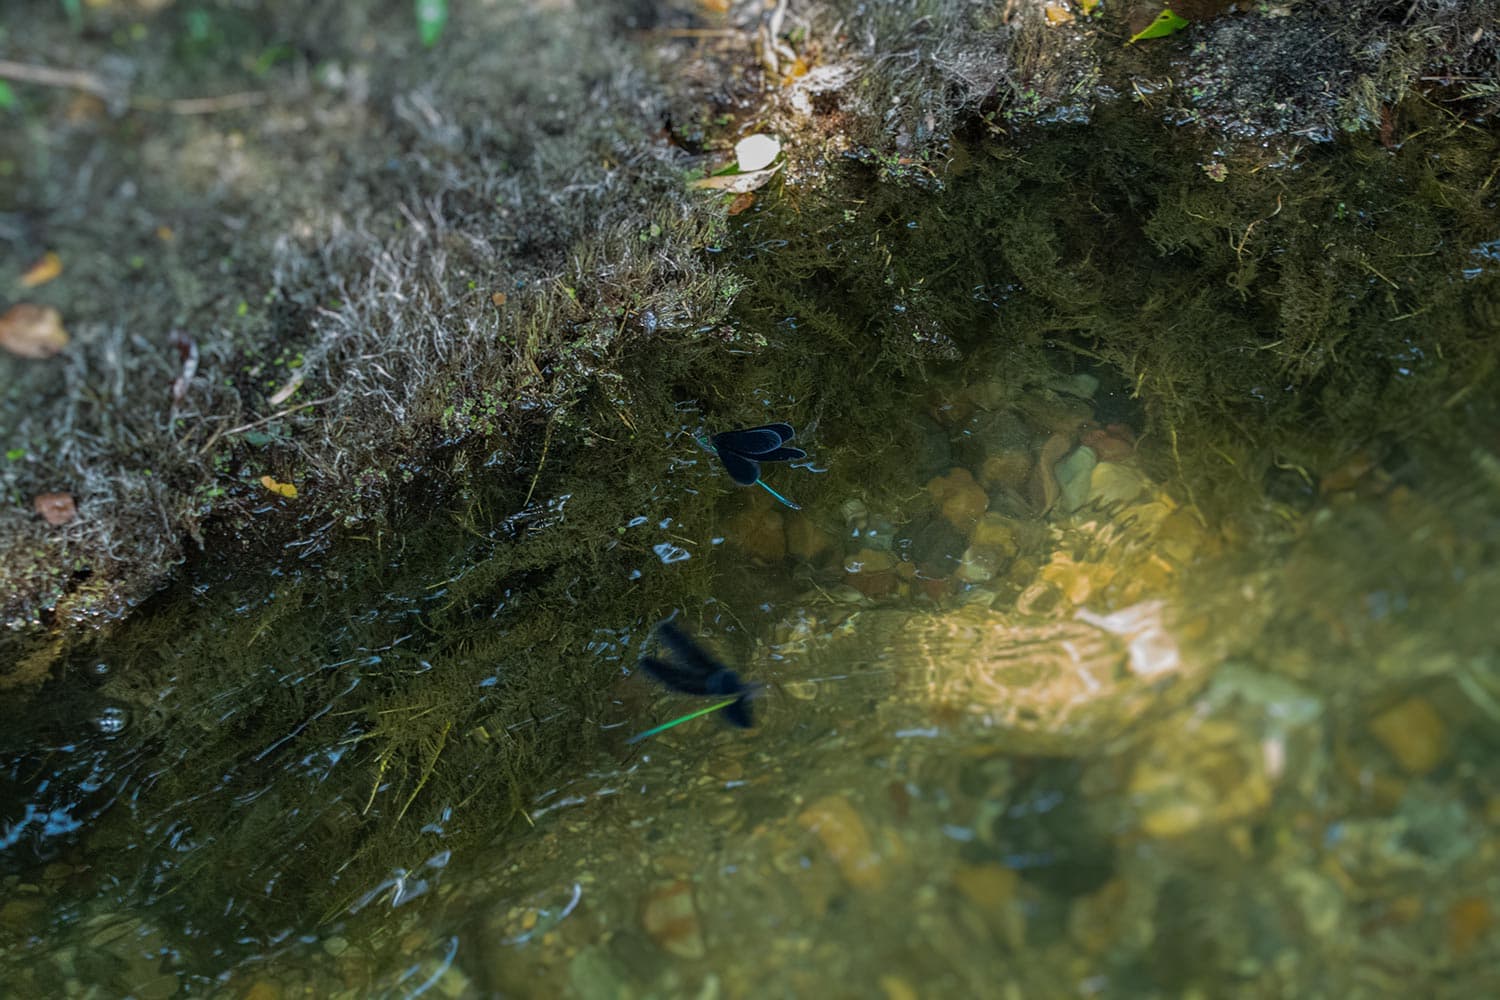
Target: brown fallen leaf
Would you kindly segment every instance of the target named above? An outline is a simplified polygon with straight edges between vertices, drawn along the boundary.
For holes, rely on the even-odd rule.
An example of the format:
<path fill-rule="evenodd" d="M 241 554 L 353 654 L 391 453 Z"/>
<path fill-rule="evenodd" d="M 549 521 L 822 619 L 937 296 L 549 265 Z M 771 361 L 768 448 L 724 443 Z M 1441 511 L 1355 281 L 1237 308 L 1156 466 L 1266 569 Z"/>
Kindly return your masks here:
<path fill-rule="evenodd" d="M 750 207 L 755 202 L 755 193 L 747 191 L 736 195 L 730 203 L 727 210 L 728 216 L 736 216 Z"/>
<path fill-rule="evenodd" d="M 263 475 L 260 479 L 261 484 L 268 490 L 288 498 L 295 498 L 298 494 L 297 488 L 292 484 L 279 482 L 269 475 Z"/>
<path fill-rule="evenodd" d="M 70 339 L 61 324 L 61 315 L 55 308 L 28 303 L 17 303 L 0 317 L 0 346 L 18 356 L 35 359 L 49 358 L 61 351 Z"/>
<path fill-rule="evenodd" d="M 497 307 L 501 307 L 505 305 L 508 300 L 505 292 L 496 292 L 492 294 L 491 299 L 492 303 Z"/>
<path fill-rule="evenodd" d="M 60 275 L 62 271 L 62 262 L 60 256 L 52 251 L 48 251 L 21 276 L 20 282 L 23 287 L 33 288 L 51 281 Z"/>
<path fill-rule="evenodd" d="M 59 526 L 74 520 L 76 516 L 76 505 L 71 494 L 64 492 L 39 494 L 35 497 L 33 503 L 34 510 L 50 525 Z"/>

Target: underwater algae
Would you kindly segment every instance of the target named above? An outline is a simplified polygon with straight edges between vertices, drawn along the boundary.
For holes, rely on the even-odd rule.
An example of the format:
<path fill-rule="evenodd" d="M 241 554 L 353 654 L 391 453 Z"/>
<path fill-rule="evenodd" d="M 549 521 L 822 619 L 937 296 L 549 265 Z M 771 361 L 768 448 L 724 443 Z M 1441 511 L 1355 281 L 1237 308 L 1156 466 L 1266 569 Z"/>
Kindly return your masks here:
<path fill-rule="evenodd" d="M 399 529 L 288 559 L 270 550 L 199 562 L 185 581 L 92 648 L 75 650 L 47 700 L 76 707 L 9 728 L 12 783 L 45 769 L 58 803 L 103 768 L 114 808 L 95 817 L 75 845 L 37 840 L 38 859 L 81 850 L 132 876 L 111 890 L 198 925 L 270 929 L 312 914 L 335 920 L 390 874 L 522 823 L 530 791 L 600 743 L 598 723 L 623 651 L 600 657 L 596 630 L 631 631 L 711 593 L 748 608 L 757 576 L 723 579 L 719 562 L 699 557 L 631 580 L 630 567 L 655 559 L 620 527 L 642 510 L 665 510 L 682 526 L 712 525 L 738 497 L 704 465 L 672 473 L 672 454 L 696 454 L 679 407 L 744 422 L 761 398 L 798 422 L 828 470 L 797 485 L 810 511 L 851 493 L 909 509 L 920 475 L 907 459 L 922 428 L 891 413 L 947 404 L 931 388 L 957 372 L 1019 390 L 1080 370 L 1105 375 L 1117 404 L 1141 423 L 1144 458 L 1221 524 L 1274 538 L 1282 520 L 1262 489 L 1288 466 L 1324 473 L 1357 449 L 1399 441 L 1406 454 L 1440 453 L 1449 434 L 1471 431 L 1493 372 L 1482 363 L 1496 331 L 1474 322 L 1497 285 L 1492 274 L 1465 280 L 1457 270 L 1494 217 L 1481 191 L 1494 137 L 1459 128 L 1436 147 L 1318 149 L 1297 165 L 1231 164 L 1222 184 L 1205 175 L 1188 140 L 1124 110 L 1087 128 L 1059 127 L 1004 145 L 976 136 L 942 194 L 871 183 L 866 168 L 852 164 L 839 182 L 859 200 L 773 205 L 746 213 L 723 243 L 747 285 L 733 321 L 768 347 L 728 352 L 676 335 L 620 359 L 623 379 L 552 415 L 529 439 L 520 475 L 498 475 L 446 500 L 413 494 Z M 125 710 L 126 732 L 68 744 L 101 705 Z M 263 558 L 266 569 L 247 580 L 244 556 Z M 937 354 L 913 330 L 952 344 Z"/>

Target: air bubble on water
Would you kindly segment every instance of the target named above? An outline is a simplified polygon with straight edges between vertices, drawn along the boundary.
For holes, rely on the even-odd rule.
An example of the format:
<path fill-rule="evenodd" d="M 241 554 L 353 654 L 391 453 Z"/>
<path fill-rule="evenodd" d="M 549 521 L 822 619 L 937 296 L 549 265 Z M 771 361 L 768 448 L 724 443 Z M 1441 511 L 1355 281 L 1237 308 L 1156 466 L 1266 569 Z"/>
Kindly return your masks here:
<path fill-rule="evenodd" d="M 129 714 L 125 708 L 111 705 L 103 708 L 92 718 L 92 723 L 97 732 L 109 736 L 120 735 L 129 725 Z"/>

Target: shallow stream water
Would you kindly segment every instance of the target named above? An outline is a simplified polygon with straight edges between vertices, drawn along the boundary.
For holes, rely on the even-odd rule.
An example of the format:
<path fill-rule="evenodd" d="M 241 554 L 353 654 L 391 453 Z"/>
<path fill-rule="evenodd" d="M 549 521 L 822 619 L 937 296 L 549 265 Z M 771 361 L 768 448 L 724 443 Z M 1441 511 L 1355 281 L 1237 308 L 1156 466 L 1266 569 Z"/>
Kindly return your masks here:
<path fill-rule="evenodd" d="M 321 528 L 290 549 L 207 563 L 125 629 L 78 657 L 31 713 L 26 743 L 6 745 L 1 978 L 12 996 L 727 996 L 1468 996 L 1497 992 L 1500 674 L 1489 621 L 1500 586 L 1500 445 L 1482 348 L 1500 339 L 1497 266 L 1469 245 L 1443 250 L 1447 284 L 1391 294 L 1371 275 L 1358 306 L 1323 317 L 1340 335 L 1302 345 L 1277 384 L 1240 396 L 1244 329 L 1276 318 L 1245 303 L 1244 245 L 1169 253 L 1163 216 L 1196 203 L 1130 177 L 1050 235 L 1037 223 L 1088 179 L 1055 172 L 1093 139 L 1082 129 L 1028 150 L 1035 175 L 998 153 L 943 195 L 884 194 L 883 207 L 807 219 L 766 210 L 718 248 L 758 276 L 702 384 L 597 401 L 513 482 L 411 511 L 402 534 L 327 545 Z M 635 665 L 667 615 L 760 690 L 750 731 L 704 716 L 634 744 L 628 737 L 703 705 L 659 688 Z M 800 511 L 730 482 L 694 433 L 785 418 L 810 457 L 762 472 Z M 1294 164 L 1261 165 L 1306 202 L 1294 227 L 1336 202 L 1341 226 L 1365 155 L 1343 150 L 1315 165 L 1350 179 L 1314 195 Z M 1139 316 L 1141 364 L 1129 371 L 1100 345 L 1121 316 Z M 1077 285 L 1117 257 L 1141 260 L 1122 288 Z M 1438 318 L 1393 340 L 1375 335 L 1415 306 Z M 1352 356 L 1339 374 L 1298 372 L 1323 350 Z M 1269 237 L 1262 260 L 1310 250 L 1289 235 Z M 988 190 L 1012 199 L 990 217 L 972 209 Z M 1383 409 L 1389 423 L 1360 435 L 1354 425 Z M 1289 266 L 1267 299 L 1296 293 Z M 1195 327 L 1220 310 L 1220 340 Z M 1242 288 L 1213 268 L 1227 252 Z"/>

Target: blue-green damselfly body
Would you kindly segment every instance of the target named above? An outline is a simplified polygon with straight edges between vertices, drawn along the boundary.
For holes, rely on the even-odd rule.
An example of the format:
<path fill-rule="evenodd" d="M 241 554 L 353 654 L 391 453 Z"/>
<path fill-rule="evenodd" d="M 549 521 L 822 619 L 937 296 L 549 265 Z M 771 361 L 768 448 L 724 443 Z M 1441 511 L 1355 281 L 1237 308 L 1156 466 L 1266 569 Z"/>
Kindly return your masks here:
<path fill-rule="evenodd" d="M 742 486 L 758 485 L 782 504 L 793 510 L 801 510 L 800 505 L 783 496 L 760 478 L 760 463 L 799 460 L 806 457 L 805 450 L 785 445 L 796 433 L 790 424 L 774 423 L 751 428 L 721 432 L 713 435 L 699 434 L 696 438 L 699 445 L 718 457 L 733 481 Z"/>

